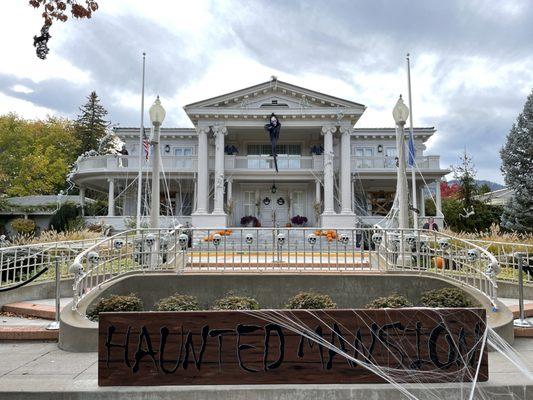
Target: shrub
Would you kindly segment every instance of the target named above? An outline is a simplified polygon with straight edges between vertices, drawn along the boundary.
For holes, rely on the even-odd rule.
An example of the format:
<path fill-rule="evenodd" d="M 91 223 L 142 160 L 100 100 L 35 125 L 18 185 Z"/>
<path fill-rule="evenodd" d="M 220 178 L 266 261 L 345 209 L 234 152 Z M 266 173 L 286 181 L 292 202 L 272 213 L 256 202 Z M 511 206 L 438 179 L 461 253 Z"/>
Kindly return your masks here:
<path fill-rule="evenodd" d="M 449 308 L 468 307 L 472 306 L 472 303 L 465 293 L 461 290 L 457 288 L 444 288 L 427 291 L 421 295 L 420 302 L 422 306 L 434 308 Z"/>
<path fill-rule="evenodd" d="M 336 308 L 336 304 L 333 301 L 329 295 L 316 293 L 312 292 L 301 292 L 289 299 L 288 303 L 286 307 L 290 309 L 332 309 Z"/>
<path fill-rule="evenodd" d="M 303 225 L 308 222 L 308 221 L 307 217 L 298 215 L 294 216 L 291 219 L 292 224 L 297 225 Z"/>
<path fill-rule="evenodd" d="M 214 310 L 259 310 L 259 305 L 256 299 L 244 296 L 238 296 L 230 294 L 220 299 L 216 300 L 212 308 Z"/>
<path fill-rule="evenodd" d="M 381 297 L 377 298 L 371 302 L 366 305 L 365 308 L 375 309 L 390 308 L 397 308 L 412 307 L 413 305 L 405 296 L 395 293 L 385 297 Z"/>
<path fill-rule="evenodd" d="M 50 222 L 51 228 L 55 230 L 60 232 L 65 231 L 70 229 L 68 228 L 74 228 L 78 224 L 79 229 L 79 221 L 77 224 L 75 221 L 81 214 L 81 209 L 75 204 L 70 202 L 66 202 L 59 208 L 53 216 Z"/>
<path fill-rule="evenodd" d="M 101 312 L 124 312 L 143 311 L 143 304 L 140 298 L 134 293 L 130 293 L 129 295 L 112 295 L 103 299 L 99 300 L 95 307 L 91 310 L 87 312 L 88 318 L 92 320 L 97 321 L 98 317 Z"/>
<path fill-rule="evenodd" d="M 18 218 L 11 221 L 11 227 L 20 234 L 24 235 L 28 235 L 34 232 L 36 227 L 36 225 L 34 221 L 30 219 Z"/>
<path fill-rule="evenodd" d="M 156 311 L 196 311 L 200 309 L 197 299 L 195 296 L 184 295 L 177 293 L 173 295 L 162 299 L 155 305 Z"/>

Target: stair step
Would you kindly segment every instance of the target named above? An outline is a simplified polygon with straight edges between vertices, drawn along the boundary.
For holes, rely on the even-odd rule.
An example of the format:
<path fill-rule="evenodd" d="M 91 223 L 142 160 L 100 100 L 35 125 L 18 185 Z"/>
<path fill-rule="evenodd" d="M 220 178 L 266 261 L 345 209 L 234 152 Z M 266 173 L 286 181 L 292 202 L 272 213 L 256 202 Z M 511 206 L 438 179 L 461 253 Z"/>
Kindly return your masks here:
<path fill-rule="evenodd" d="M 533 304 L 524 304 L 524 308 L 525 316 L 528 317 L 533 317 Z M 513 315 L 515 319 L 519 318 L 519 306 L 517 305 L 510 305 L 512 306 L 508 306 L 509 310 L 512 311 Z"/>
<path fill-rule="evenodd" d="M 0 328 L 0 340 L 27 341 L 25 340 L 52 341 L 58 341 L 59 330 L 48 330 L 44 327 L 32 326 L 4 326 Z"/>
<path fill-rule="evenodd" d="M 50 320 L 55 320 L 55 307 L 47 305 L 40 304 L 36 304 L 31 302 L 16 302 L 18 303 L 5 304 L 2 308 L 3 311 L 13 313 L 22 316 L 33 317 Z"/>

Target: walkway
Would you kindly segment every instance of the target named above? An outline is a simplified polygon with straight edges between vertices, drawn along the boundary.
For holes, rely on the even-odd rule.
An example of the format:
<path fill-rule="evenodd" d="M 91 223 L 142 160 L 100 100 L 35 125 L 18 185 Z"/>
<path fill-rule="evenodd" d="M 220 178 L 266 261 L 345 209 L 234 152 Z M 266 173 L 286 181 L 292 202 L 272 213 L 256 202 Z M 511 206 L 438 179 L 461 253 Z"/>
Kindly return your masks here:
<path fill-rule="evenodd" d="M 294 400 L 324 400 L 334 398 L 338 400 L 357 400 L 371 398 L 375 400 L 388 399 L 403 399 L 391 385 L 295 385 L 227 386 L 207 386 L 195 387 L 187 386 L 99 388 L 97 384 L 97 353 L 71 353 L 58 350 L 56 343 L 0 343 L 0 396 L 1 400 L 63 399 L 129 399 L 156 399 L 249 400 L 257 399 L 266 400 L 284 398 Z M 533 398 L 533 381 L 529 381 L 508 361 L 498 353 L 489 353 L 490 380 L 479 385 L 486 389 L 485 393 L 493 393 L 495 399 L 512 398 L 516 400 Z M 467 398 L 468 384 L 461 388 L 452 384 L 440 384 L 433 387 L 433 391 L 438 393 L 440 398 L 452 399 Z M 522 354 L 533 369 L 533 339 L 517 339 L 514 347 Z M 408 385 L 420 399 L 426 399 L 423 389 L 418 385 Z M 514 397 L 501 396 L 505 394 L 514 393 Z"/>

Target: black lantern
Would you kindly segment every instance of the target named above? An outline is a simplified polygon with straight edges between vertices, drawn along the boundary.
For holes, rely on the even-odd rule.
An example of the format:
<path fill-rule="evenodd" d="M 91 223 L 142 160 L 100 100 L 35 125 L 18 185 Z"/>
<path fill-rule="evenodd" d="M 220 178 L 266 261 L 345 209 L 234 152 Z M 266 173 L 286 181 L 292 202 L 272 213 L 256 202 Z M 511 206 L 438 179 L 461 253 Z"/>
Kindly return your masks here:
<path fill-rule="evenodd" d="M 275 194 L 277 192 L 277 188 L 275 184 L 274 182 L 271 188 L 271 193 Z"/>
<path fill-rule="evenodd" d="M 382 153 L 383 151 L 383 147 L 380 143 L 377 147 L 377 149 L 378 153 Z"/>
<path fill-rule="evenodd" d="M 165 153 L 170 153 L 170 145 L 166 144 L 168 145 L 165 145 L 164 149 L 165 151 Z"/>

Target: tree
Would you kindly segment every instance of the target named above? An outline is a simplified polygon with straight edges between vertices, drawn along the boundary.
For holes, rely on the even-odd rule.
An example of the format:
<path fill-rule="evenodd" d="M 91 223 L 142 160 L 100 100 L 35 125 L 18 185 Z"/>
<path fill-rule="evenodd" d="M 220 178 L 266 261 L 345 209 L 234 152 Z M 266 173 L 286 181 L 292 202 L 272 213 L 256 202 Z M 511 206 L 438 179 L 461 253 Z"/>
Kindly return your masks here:
<path fill-rule="evenodd" d="M 500 152 L 502 163 L 501 169 L 504 175 L 505 182 L 508 188 L 512 189 L 514 193 L 513 197 L 505 207 L 502 216 L 502 226 L 507 229 L 523 233 L 529 232 L 533 232 L 533 118 L 533 90 L 527 99 L 522 112 L 518 117 L 507 136 L 505 145 Z"/>
<path fill-rule="evenodd" d="M 451 184 L 445 181 L 441 181 L 440 183 L 441 195 L 442 198 L 456 198 L 459 196 L 460 188 L 459 184 L 455 182 Z"/>
<path fill-rule="evenodd" d="M 479 195 L 485 194 L 490 192 L 492 191 L 490 187 L 487 183 L 483 183 L 482 185 L 478 186 L 477 191 Z"/>
<path fill-rule="evenodd" d="M 69 9 L 73 17 L 81 19 L 86 18 L 88 19 L 92 17 L 92 13 L 98 9 L 98 2 L 91 0 L 85 0 L 85 6 L 81 5 L 75 0 L 29 0 L 29 4 L 36 9 L 43 7 L 43 11 L 42 16 L 44 20 L 40 36 L 34 36 L 34 47 L 36 47 L 36 55 L 41 59 L 45 59 L 49 51 L 48 42 L 51 37 L 49 30 L 52 25 L 54 20 L 65 22 L 68 18 L 67 13 Z"/>
<path fill-rule="evenodd" d="M 468 154 L 465 149 L 462 155 L 459 156 L 460 160 L 460 164 L 458 166 L 452 167 L 454 175 L 454 178 L 458 181 L 459 187 L 459 193 L 464 203 L 464 207 L 468 207 L 472 206 L 472 199 L 476 192 L 476 183 L 475 179 L 476 171 L 473 164 L 472 159 Z"/>
<path fill-rule="evenodd" d="M 75 134 L 80 143 L 79 153 L 83 153 L 90 150 L 97 150 L 100 142 L 107 134 L 107 129 L 110 123 L 104 119 L 108 112 L 100 103 L 100 100 L 94 90 L 87 98 L 87 103 L 80 108 L 81 113 L 77 118 L 75 122 Z"/>
<path fill-rule="evenodd" d="M 79 142 L 75 137 L 72 123 L 66 120 L 51 118 L 44 120 L 30 121 L 22 119 L 14 114 L 0 116 L 0 194 L 6 194 L 10 196 L 19 196 L 45 194 L 56 194 L 67 187 L 65 177 L 78 154 Z"/>

